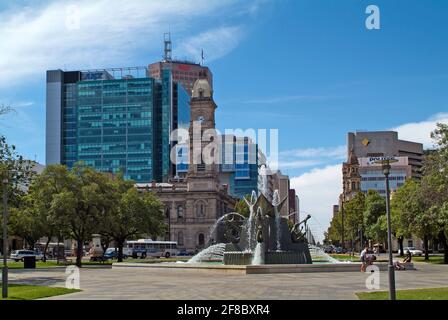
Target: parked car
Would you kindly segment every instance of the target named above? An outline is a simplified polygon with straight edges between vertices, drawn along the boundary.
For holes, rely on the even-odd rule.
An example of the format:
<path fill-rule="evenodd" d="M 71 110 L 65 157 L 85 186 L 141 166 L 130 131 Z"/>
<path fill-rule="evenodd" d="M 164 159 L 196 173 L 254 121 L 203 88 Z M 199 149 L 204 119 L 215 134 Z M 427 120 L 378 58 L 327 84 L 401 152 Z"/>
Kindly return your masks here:
<path fill-rule="evenodd" d="M 330 246 L 326 247 L 325 246 L 324 251 L 325 253 L 330 254 L 334 253 L 335 251 L 334 247 Z"/>
<path fill-rule="evenodd" d="M 194 255 L 194 253 L 190 251 L 190 252 L 185 249 L 181 250 L 180 250 L 177 255 L 178 256 L 190 256 Z"/>
<path fill-rule="evenodd" d="M 338 247 L 334 249 L 334 252 L 337 254 L 343 254 L 347 252 L 346 250 L 341 247 Z"/>
<path fill-rule="evenodd" d="M 16 262 L 23 261 L 24 258 L 27 257 L 31 257 L 33 256 L 38 260 L 44 261 L 44 257 L 42 253 L 37 251 L 31 250 L 16 250 L 12 252 L 10 258 Z"/>
<path fill-rule="evenodd" d="M 106 260 L 113 259 L 117 259 L 118 257 L 118 250 L 115 250 L 115 248 L 110 248 L 108 249 L 107 249 L 104 255 L 104 257 Z M 123 259 L 127 259 L 128 257 L 129 256 L 124 253 L 123 254 Z"/>
<path fill-rule="evenodd" d="M 405 247 L 404 249 L 404 253 L 407 253 L 407 251 L 410 251 L 413 257 L 414 256 L 421 256 L 423 255 L 423 251 L 419 250 L 418 250 L 414 247 Z"/>

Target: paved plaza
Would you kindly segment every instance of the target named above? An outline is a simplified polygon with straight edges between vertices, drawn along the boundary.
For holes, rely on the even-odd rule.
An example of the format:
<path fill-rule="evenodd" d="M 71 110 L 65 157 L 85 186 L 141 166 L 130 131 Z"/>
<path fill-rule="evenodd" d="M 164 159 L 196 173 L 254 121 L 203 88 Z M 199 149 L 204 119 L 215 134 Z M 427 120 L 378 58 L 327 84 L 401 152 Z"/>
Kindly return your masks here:
<path fill-rule="evenodd" d="M 240 300 L 246 299 L 255 300 L 260 299 L 272 300 L 339 299 L 356 299 L 355 292 L 366 291 L 365 282 L 367 275 L 357 272 L 318 273 L 251 275 L 237 275 L 218 273 L 203 273 L 191 271 L 135 268 L 131 269 L 81 269 L 81 276 L 80 280 L 82 292 L 68 295 L 49 298 L 54 300 L 61 299 L 143 299 L 152 300 L 159 299 L 174 300 L 180 299 L 191 300 L 195 299 Z M 396 273 L 397 289 L 448 287 L 448 266 L 417 263 L 417 271 L 402 271 Z M 65 287 L 65 270 L 61 268 L 31 271 L 19 270 L 10 270 L 11 283 L 21 283 Z M 387 290 L 388 281 L 386 272 L 381 272 L 381 290 Z"/>

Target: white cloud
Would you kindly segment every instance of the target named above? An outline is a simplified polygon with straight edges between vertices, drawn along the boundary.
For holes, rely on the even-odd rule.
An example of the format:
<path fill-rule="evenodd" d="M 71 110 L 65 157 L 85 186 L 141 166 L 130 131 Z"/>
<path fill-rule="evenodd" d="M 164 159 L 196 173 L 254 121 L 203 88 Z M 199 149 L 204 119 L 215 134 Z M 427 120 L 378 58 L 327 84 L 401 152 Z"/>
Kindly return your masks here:
<path fill-rule="evenodd" d="M 269 161 L 268 163 L 269 167 L 274 168 L 278 168 L 281 170 L 295 169 L 304 168 L 314 167 L 322 164 L 322 161 L 318 160 L 304 160 L 286 161 L 282 161 L 280 157 L 280 161 L 278 163 L 275 161 Z"/>
<path fill-rule="evenodd" d="M 202 50 L 204 50 L 204 56 L 207 62 L 210 62 L 218 59 L 224 56 L 234 49 L 244 37 L 244 29 L 240 26 L 230 26 L 228 27 L 221 27 L 204 32 L 185 40 L 180 46 L 180 51 L 186 53 L 190 56 L 200 60 L 202 56 Z"/>
<path fill-rule="evenodd" d="M 291 157 L 289 156 L 304 158 L 328 158 L 341 159 L 345 158 L 347 153 L 345 144 L 340 146 L 334 147 L 307 148 L 305 149 L 298 149 L 282 151 L 280 154 L 281 157 Z"/>
<path fill-rule="evenodd" d="M 45 5 L 35 4 L 31 7 L 11 9 L 0 13 L 0 70 L 0 86 L 5 86 L 36 75 L 44 75 L 45 70 L 55 68 L 84 69 L 101 66 L 123 65 L 142 50 L 161 48 L 161 35 L 169 29 L 178 31 L 181 36 L 189 35 L 193 32 L 192 28 L 197 25 L 198 18 L 211 19 L 217 14 L 225 14 L 235 5 L 241 6 L 239 0 L 172 0 L 168 1 L 158 0 L 98 0 L 58 1 L 54 0 Z M 239 38 L 232 33 L 238 31 L 234 28 L 218 28 L 198 36 L 207 46 L 208 54 L 216 58 L 222 56 L 237 45 Z M 225 49 L 215 43 L 222 40 L 226 42 Z M 77 28 L 77 17 L 79 17 L 79 28 Z M 222 37 L 217 39 L 212 36 Z"/>
<path fill-rule="evenodd" d="M 303 168 L 320 166 L 325 165 L 333 164 L 342 160 L 346 157 L 346 146 L 338 146 L 336 147 L 327 147 L 313 148 L 297 149 L 281 151 L 279 154 L 279 159 L 278 166 L 274 166 L 282 170 L 298 169 Z M 272 166 L 277 164 L 277 162 L 273 163 L 268 163 Z"/>
<path fill-rule="evenodd" d="M 314 169 L 297 177 L 291 179 L 291 188 L 295 189 L 296 193 L 300 199 L 300 210 L 305 212 L 313 217 L 314 215 L 316 221 L 322 222 L 322 227 L 326 229 L 328 227 L 332 217 L 332 208 L 334 204 L 337 204 L 338 198 L 342 190 L 342 165 L 338 164 L 339 165 L 333 165 L 318 169 Z M 326 231 L 321 228 L 320 232 Z M 317 236 L 321 239 L 321 234 Z"/>
<path fill-rule="evenodd" d="M 425 148 L 434 148 L 434 143 L 430 136 L 432 131 L 436 128 L 436 124 L 440 122 L 444 123 L 448 123 L 448 113 L 439 113 L 424 121 L 404 124 L 392 129 L 393 130 L 398 132 L 400 140 L 405 140 L 422 143 Z"/>

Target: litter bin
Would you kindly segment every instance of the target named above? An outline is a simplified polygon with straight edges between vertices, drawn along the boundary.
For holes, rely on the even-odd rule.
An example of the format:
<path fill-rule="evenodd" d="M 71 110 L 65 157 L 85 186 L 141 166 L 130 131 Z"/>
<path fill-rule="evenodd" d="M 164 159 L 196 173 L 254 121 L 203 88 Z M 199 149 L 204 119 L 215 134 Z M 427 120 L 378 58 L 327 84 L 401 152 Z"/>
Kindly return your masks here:
<path fill-rule="evenodd" d="M 35 269 L 36 267 L 36 257 L 34 256 L 23 257 L 24 265 L 24 269 Z"/>

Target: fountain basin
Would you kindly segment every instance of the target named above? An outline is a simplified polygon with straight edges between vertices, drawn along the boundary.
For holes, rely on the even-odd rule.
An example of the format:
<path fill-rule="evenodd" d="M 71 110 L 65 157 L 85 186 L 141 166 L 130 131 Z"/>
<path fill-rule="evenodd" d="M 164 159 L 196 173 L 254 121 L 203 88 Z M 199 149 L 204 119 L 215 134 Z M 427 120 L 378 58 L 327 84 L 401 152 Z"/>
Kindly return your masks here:
<path fill-rule="evenodd" d="M 315 273 L 338 272 L 360 272 L 361 263 L 347 263 L 333 264 L 329 263 L 323 264 L 294 264 L 260 265 L 249 265 L 245 266 L 239 265 L 226 265 L 210 263 L 193 264 L 181 263 L 160 263 L 156 264 L 134 263 L 113 263 L 113 269 L 125 268 L 134 269 L 136 268 L 147 269 L 155 271 L 178 272 L 190 272 L 207 274 L 210 273 L 216 273 L 234 275 L 268 274 L 291 273 Z M 380 271 L 387 271 L 387 263 L 378 263 L 374 265 L 379 267 Z M 405 268 L 408 270 L 415 270 L 414 265 L 410 264 Z"/>
<path fill-rule="evenodd" d="M 224 265 L 233 266 L 239 265 L 243 266 L 252 265 L 253 255 L 251 252 L 226 252 L 224 253 L 224 257 L 223 259 Z"/>
<path fill-rule="evenodd" d="M 271 265 L 285 264 L 294 265 L 310 264 L 305 253 L 304 252 L 286 251 L 269 251 L 264 254 L 264 264 Z M 225 265 L 252 265 L 253 257 L 253 253 L 249 252 L 225 252 L 223 261 Z"/>

